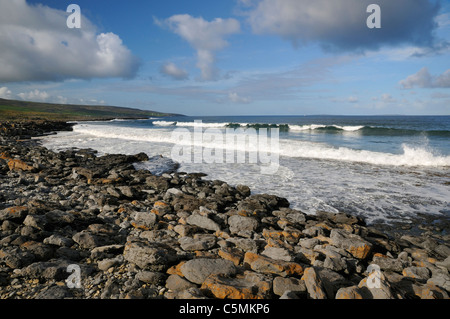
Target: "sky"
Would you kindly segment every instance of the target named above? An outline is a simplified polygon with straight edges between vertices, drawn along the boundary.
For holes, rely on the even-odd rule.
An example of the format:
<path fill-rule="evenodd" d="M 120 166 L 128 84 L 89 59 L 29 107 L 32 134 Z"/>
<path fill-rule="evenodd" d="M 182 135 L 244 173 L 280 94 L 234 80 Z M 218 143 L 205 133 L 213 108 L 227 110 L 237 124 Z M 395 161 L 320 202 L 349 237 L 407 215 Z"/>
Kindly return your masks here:
<path fill-rule="evenodd" d="M 0 0 L 0 98 L 68 104 L 114 105 L 196 116 L 235 115 L 380 115 L 389 114 L 412 115 L 450 115 L 450 1 L 446 0 L 208 0 L 135 0 L 131 1 L 107 0 Z M 81 28 L 69 28 L 67 22 L 74 12 L 67 10 L 70 4 L 78 4 L 81 14 Z M 379 18 L 372 16 L 376 12 L 367 9 L 370 4 L 378 4 Z M 368 28 L 368 22 L 380 21 L 380 28 Z"/>

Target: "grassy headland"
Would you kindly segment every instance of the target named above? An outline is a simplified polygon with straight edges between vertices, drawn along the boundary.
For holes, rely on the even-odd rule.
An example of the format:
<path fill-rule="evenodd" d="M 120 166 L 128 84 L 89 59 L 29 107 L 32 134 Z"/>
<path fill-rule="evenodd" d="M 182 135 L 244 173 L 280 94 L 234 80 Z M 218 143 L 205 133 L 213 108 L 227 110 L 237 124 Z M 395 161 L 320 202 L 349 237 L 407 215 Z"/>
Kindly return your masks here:
<path fill-rule="evenodd" d="M 165 117 L 179 114 L 164 113 L 160 112 L 123 107 L 99 105 L 80 105 L 58 104 L 31 102 L 14 100 L 0 99 L 0 120 L 42 120 L 65 121 L 105 120 L 118 118 L 127 119 L 133 119 L 153 117 Z"/>

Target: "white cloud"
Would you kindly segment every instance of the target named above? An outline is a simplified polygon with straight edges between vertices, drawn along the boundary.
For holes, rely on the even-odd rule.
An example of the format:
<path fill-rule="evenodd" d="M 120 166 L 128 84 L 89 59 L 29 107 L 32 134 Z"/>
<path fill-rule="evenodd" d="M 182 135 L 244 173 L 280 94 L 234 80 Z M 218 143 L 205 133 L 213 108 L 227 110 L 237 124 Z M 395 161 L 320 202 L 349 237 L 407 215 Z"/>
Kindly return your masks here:
<path fill-rule="evenodd" d="M 229 92 L 228 97 L 231 102 L 236 103 L 250 103 L 250 99 L 248 98 L 239 96 L 236 92 Z"/>
<path fill-rule="evenodd" d="M 412 2 L 408 0 L 380 0 L 376 2 L 381 8 L 381 29 L 374 30 L 367 28 L 366 21 L 369 15 L 366 10 L 373 0 L 269 0 L 260 0 L 247 11 L 248 19 L 253 31 L 258 34 L 272 34 L 277 35 L 292 42 L 295 46 L 310 42 L 319 42 L 326 50 L 351 51 L 364 51 L 368 49 L 378 49 L 384 45 L 410 44 L 427 46 L 431 44 L 433 39 L 433 30 L 438 26 L 434 19 L 439 11 L 439 5 L 426 0 L 416 0 Z"/>
<path fill-rule="evenodd" d="M 139 65 L 139 61 L 123 44 L 119 36 L 113 33 L 98 33 L 96 28 L 86 17 L 82 15 L 82 27 L 78 29 L 69 29 L 66 24 L 66 20 L 69 13 L 42 5 L 30 5 L 24 0 L 5 1 L 1 0 L 0 5 L 0 82 L 43 81 L 56 81 L 75 78 L 82 79 L 117 77 L 133 77 L 137 72 Z"/>
<path fill-rule="evenodd" d="M 200 17 L 196 18 L 186 14 L 176 15 L 162 21 L 155 19 L 155 23 L 161 27 L 165 26 L 188 42 L 197 52 L 197 66 L 201 71 L 201 78 L 204 80 L 213 80 L 217 78 L 218 72 L 215 66 L 215 56 L 216 52 L 226 47 L 228 43 L 224 38 L 229 35 L 240 32 L 240 23 L 235 19 L 230 18 L 226 19 L 217 18 L 211 21 L 207 21 Z"/>
<path fill-rule="evenodd" d="M 50 96 L 46 91 L 41 91 L 37 89 L 34 90 L 29 92 L 24 92 L 17 94 L 17 96 L 26 101 L 31 101 L 44 102 L 48 100 Z"/>
<path fill-rule="evenodd" d="M 410 89 L 415 87 L 424 88 L 450 88 L 450 68 L 441 74 L 437 76 L 432 76 L 429 72 L 427 67 L 424 67 L 416 73 L 407 77 L 407 78 L 399 82 L 402 87 L 406 89 Z"/>
<path fill-rule="evenodd" d="M 9 99 L 11 99 L 12 93 L 8 88 L 9 87 L 0 87 L 0 98 Z"/>
<path fill-rule="evenodd" d="M 356 103 L 360 100 L 357 99 L 359 98 L 355 96 L 351 96 L 349 97 L 348 98 L 348 102 L 352 103 Z"/>
<path fill-rule="evenodd" d="M 385 93 L 381 95 L 381 101 L 385 103 L 395 103 L 397 100 L 393 98 L 391 94 Z"/>
<path fill-rule="evenodd" d="M 173 63 L 170 62 L 163 65 L 160 70 L 161 73 L 170 77 L 176 80 L 184 80 L 188 78 L 189 76 L 187 71 L 178 67 Z"/>

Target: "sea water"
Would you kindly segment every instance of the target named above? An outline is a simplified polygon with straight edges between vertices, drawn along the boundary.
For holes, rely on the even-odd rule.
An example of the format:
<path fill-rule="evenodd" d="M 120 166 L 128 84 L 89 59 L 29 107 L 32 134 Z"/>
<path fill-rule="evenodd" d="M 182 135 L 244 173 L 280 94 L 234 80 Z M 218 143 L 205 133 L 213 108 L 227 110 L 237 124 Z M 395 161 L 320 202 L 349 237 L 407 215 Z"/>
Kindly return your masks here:
<path fill-rule="evenodd" d="M 218 117 L 186 117 L 154 118 L 143 120 L 116 120 L 105 122 L 82 122 L 75 125 L 73 132 L 61 132 L 54 136 L 48 136 L 43 141 L 44 146 L 57 151 L 69 148 L 94 148 L 101 154 L 112 153 L 134 154 L 143 151 L 150 156 L 161 155 L 169 158 L 176 142 L 171 134 L 179 128 L 206 130 L 212 128 L 224 131 L 231 128 L 254 129 L 279 128 L 279 166 L 276 174 L 262 174 L 258 164 L 244 163 L 181 163 L 179 171 L 208 173 L 207 178 L 221 180 L 233 185 L 243 184 L 249 186 L 253 193 L 269 193 L 287 198 L 293 207 L 311 215 L 318 211 L 343 212 L 364 217 L 369 224 L 373 222 L 406 222 L 422 213 L 434 216 L 450 216 L 450 116 L 222 116 Z M 138 164 L 138 168 L 150 169 L 155 175 L 164 172 L 164 161 Z M 224 147 L 222 143 L 216 147 Z"/>

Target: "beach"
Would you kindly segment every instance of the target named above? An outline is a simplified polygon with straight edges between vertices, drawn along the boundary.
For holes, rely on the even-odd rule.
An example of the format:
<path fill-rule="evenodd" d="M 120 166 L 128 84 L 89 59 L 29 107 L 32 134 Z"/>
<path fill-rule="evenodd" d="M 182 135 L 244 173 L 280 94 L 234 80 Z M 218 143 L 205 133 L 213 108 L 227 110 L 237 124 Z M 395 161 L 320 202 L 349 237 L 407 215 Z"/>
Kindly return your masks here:
<path fill-rule="evenodd" d="M 57 130 L 72 135 L 75 123 L 55 122 L 1 122 L 0 175 L 0 224 L 0 299 L 204 299 L 449 299 L 450 242 L 447 216 L 437 214 L 409 215 L 405 224 L 398 218 L 389 223 L 372 219 L 368 222 L 360 215 L 316 209 L 314 213 L 306 213 L 279 194 L 255 192 L 252 186 L 211 178 L 209 172 L 185 172 L 186 167 L 157 154 L 150 156 L 145 152 L 104 152 L 91 148 L 68 148 L 58 151 L 42 146 Z M 152 173 L 150 167 L 159 168 Z"/>

